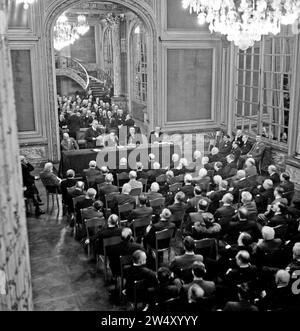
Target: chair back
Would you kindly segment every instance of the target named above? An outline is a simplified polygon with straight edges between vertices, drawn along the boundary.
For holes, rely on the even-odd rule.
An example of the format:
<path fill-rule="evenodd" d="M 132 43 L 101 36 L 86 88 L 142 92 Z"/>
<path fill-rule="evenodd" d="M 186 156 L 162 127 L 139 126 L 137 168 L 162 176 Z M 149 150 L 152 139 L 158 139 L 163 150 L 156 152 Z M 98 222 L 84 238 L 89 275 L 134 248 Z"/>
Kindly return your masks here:
<path fill-rule="evenodd" d="M 177 181 L 174 183 L 184 183 L 184 179 L 185 175 L 184 174 L 180 174 L 182 175 L 179 175 L 173 178 Z"/>
<path fill-rule="evenodd" d="M 117 185 L 120 189 L 120 183 L 122 184 L 123 182 L 128 181 L 129 181 L 129 174 L 127 172 L 123 172 L 119 174 L 117 174 Z"/>
<path fill-rule="evenodd" d="M 134 220 L 132 223 L 133 233 L 134 238 L 136 239 L 144 236 L 146 231 L 147 227 L 151 224 L 152 216 L 151 216 L 141 219 Z"/>
<path fill-rule="evenodd" d="M 169 191 L 173 194 L 177 194 L 175 193 L 179 192 L 183 185 L 181 184 L 183 183 L 178 183 L 178 182 L 169 186 Z"/>
<path fill-rule="evenodd" d="M 159 207 L 163 208 L 165 204 L 165 198 L 161 198 L 157 199 L 150 201 L 150 207 L 155 208 L 159 208 Z"/>
<path fill-rule="evenodd" d="M 111 203 L 114 199 L 114 197 L 119 195 L 119 193 L 118 192 L 115 192 L 105 195 L 106 209 L 110 208 L 109 207 L 109 203 Z"/>
<path fill-rule="evenodd" d="M 167 180 L 167 178 L 166 174 L 163 174 L 161 175 L 156 178 L 156 181 L 160 186 L 165 184 Z"/>
<path fill-rule="evenodd" d="M 127 218 L 127 217 L 132 210 L 134 210 L 134 204 L 132 203 L 125 203 L 127 204 L 119 205 L 118 206 L 118 210 L 120 223 L 122 223 L 122 221 L 126 221 L 124 220 L 122 220 L 122 216 L 126 217 Z M 127 223 L 127 219 L 126 218 L 126 220 Z"/>
<path fill-rule="evenodd" d="M 96 234 L 100 227 L 101 228 L 106 222 L 105 218 L 91 218 L 93 219 L 88 219 L 84 220 L 85 225 L 86 229 L 87 239 L 91 238 L 90 237 L 91 229 L 93 234 Z"/>
<path fill-rule="evenodd" d="M 155 241 L 156 243 L 155 250 L 158 252 L 164 251 L 169 249 L 170 247 L 170 242 L 172 238 L 174 233 L 174 229 L 166 229 L 155 233 Z"/>
<path fill-rule="evenodd" d="M 110 247 L 116 246 L 121 243 L 121 236 L 114 236 L 116 237 L 112 237 L 103 239 L 103 247 L 104 257 L 107 258 L 107 249 Z"/>
<path fill-rule="evenodd" d="M 142 189 L 140 188 L 136 188 L 132 190 L 131 189 L 130 195 L 134 197 L 137 197 L 141 195 L 142 191 Z"/>
<path fill-rule="evenodd" d="M 210 258 L 214 260 L 216 260 L 218 255 L 218 249 L 217 240 L 214 238 L 207 238 L 205 239 L 199 240 L 195 240 L 195 252 L 201 254 L 206 258 Z"/>
<path fill-rule="evenodd" d="M 142 183 L 143 187 L 143 191 L 146 192 L 148 183 L 148 179 L 146 178 L 140 178 L 138 181 Z"/>

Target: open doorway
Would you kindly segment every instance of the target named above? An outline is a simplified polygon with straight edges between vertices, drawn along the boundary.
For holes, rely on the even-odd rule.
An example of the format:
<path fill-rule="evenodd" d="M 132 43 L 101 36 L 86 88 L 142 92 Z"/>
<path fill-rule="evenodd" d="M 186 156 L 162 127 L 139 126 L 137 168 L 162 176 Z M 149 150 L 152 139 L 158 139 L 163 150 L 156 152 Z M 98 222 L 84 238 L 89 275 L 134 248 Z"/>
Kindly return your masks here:
<path fill-rule="evenodd" d="M 51 52 L 53 61 L 54 79 L 53 84 L 55 107 L 58 111 L 56 118 L 56 128 L 59 127 L 60 136 L 57 142 L 58 155 L 60 155 L 60 142 L 66 122 L 64 117 L 59 115 L 80 111 L 80 116 L 89 117 L 86 122 L 82 119 L 83 124 L 79 131 L 88 125 L 89 121 L 95 117 L 101 121 L 105 121 L 100 115 L 107 116 L 107 111 L 117 112 L 119 108 L 125 115 L 130 114 L 139 126 L 145 129 L 151 129 L 148 123 L 154 123 L 153 116 L 154 102 L 156 102 L 154 95 L 154 70 L 153 60 L 155 51 L 152 24 L 146 21 L 143 15 L 139 15 L 139 9 L 134 10 L 120 1 L 105 2 L 101 1 L 85 3 L 73 1 L 73 5 L 61 9 L 56 18 L 51 24 Z M 57 36 L 61 37 L 57 28 L 62 17 L 72 27 L 76 27 L 79 21 L 79 17 L 84 19 L 88 28 L 86 32 L 71 44 L 57 48 Z M 80 140 L 81 134 L 73 137 Z"/>

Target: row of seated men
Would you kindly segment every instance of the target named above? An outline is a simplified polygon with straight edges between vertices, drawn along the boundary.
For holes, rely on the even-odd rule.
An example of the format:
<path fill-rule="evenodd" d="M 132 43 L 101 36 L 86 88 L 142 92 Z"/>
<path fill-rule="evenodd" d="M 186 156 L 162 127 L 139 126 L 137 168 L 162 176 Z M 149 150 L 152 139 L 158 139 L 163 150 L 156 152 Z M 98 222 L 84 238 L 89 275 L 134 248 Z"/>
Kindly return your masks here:
<path fill-rule="evenodd" d="M 170 199 L 166 204 L 167 209 L 161 213 L 157 223 L 154 217 L 145 236 L 143 247 L 151 261 L 147 243 L 152 248 L 155 233 L 159 230 L 178 227 L 182 229 L 184 236 L 188 235 L 196 239 L 214 237 L 226 243 L 225 257 L 229 244 L 234 245 L 239 238 L 239 234 L 243 231 L 251 237 L 250 241 L 252 246 L 258 245 L 259 242 L 265 242 L 267 247 L 266 252 L 270 249 L 272 253 L 280 252 L 280 260 L 274 253 L 275 261 L 267 262 L 273 268 L 289 262 L 291 258 L 291 243 L 299 242 L 299 235 L 297 225 L 297 220 L 300 215 L 299 201 L 295 201 L 293 207 L 288 207 L 290 201 L 282 196 L 286 190 L 288 194 L 292 185 L 287 174 L 277 175 L 273 174 L 275 169 L 272 165 L 269 169 L 269 178 L 263 181 L 263 185 L 259 185 L 241 193 L 241 200 L 242 206 L 239 210 L 235 205 L 234 197 L 235 183 L 245 180 L 245 172 L 239 171 L 236 178 L 229 187 L 227 182 L 217 176 L 213 177 L 214 190 L 209 192 L 202 190 L 200 186 L 192 186 L 190 175 L 186 175 L 184 180 L 185 184 L 174 197 L 175 203 L 170 206 Z M 146 196 L 139 199 L 140 207 L 136 207 L 136 200 L 130 196 L 131 187 L 129 183 L 123 186 L 122 193 L 118 195 L 122 199 L 116 203 L 115 207 L 124 201 L 132 202 L 133 209 L 127 218 L 127 225 L 131 225 L 131 220 L 153 215 L 154 210 L 147 206 L 149 200 L 162 197 L 163 188 L 156 183 L 152 183 L 150 191 Z M 103 229 L 90 239 L 95 248 L 95 252 L 102 254 L 102 246 L 101 239 L 111 236 L 120 235 L 121 230 L 118 226 L 119 218 L 115 213 L 108 218 L 108 223 L 103 222 Z M 103 195 L 97 203 L 93 204 L 97 194 L 94 189 L 89 189 L 85 200 L 89 200 L 90 208 L 103 215 L 102 209 L 105 201 Z M 208 268 L 218 278 L 227 267 L 226 260 L 220 259 L 215 265 L 208 260 Z M 105 187 L 115 187 L 112 183 L 113 175 L 107 173 Z M 182 227 L 176 218 L 180 211 L 184 211 L 185 216 Z M 214 196 L 220 195 L 216 202 L 222 201 L 222 206 L 216 204 L 213 208 Z M 258 266 L 265 264 L 256 256 L 254 260 Z M 277 225 L 284 225 L 283 230 L 277 231 Z M 76 209 L 80 210 L 85 204 L 79 204 Z M 136 183 L 136 178 L 130 178 L 131 183 Z M 257 193 L 254 199 L 250 191 Z M 120 251 L 115 257 L 122 255 Z M 117 194 L 118 188 L 113 188 Z M 118 261 L 114 264 L 119 265 Z M 128 290 L 130 294 L 130 286 Z"/>

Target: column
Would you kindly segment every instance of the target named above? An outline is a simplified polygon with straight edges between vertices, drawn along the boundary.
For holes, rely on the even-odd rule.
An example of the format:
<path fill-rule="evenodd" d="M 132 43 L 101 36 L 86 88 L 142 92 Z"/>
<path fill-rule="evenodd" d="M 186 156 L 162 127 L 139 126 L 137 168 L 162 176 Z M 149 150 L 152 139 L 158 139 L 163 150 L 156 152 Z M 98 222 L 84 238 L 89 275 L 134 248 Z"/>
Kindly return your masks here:
<path fill-rule="evenodd" d="M 18 136 L 16 122 L 16 117 L 10 56 L 7 44 L 6 34 L 7 28 L 7 0 L 0 0 L 0 311 L 27 311 L 33 309 L 29 253 L 26 222 L 23 197 L 21 170 L 19 158 Z"/>
<path fill-rule="evenodd" d="M 120 30 L 120 20 L 116 19 L 111 28 L 112 28 L 112 35 L 113 57 L 114 79 L 114 97 L 120 97 L 122 92 L 121 75 L 121 51 Z"/>

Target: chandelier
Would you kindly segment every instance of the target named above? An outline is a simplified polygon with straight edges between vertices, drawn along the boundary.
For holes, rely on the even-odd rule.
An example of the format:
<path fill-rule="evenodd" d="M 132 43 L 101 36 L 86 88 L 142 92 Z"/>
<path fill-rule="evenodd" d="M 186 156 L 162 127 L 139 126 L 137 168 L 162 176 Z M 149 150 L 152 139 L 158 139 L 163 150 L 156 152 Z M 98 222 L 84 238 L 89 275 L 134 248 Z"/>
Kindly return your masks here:
<path fill-rule="evenodd" d="M 26 11 L 32 3 L 33 4 L 35 0 L 17 0 L 16 3 L 16 4 L 20 4 L 23 3 L 23 6 Z"/>
<path fill-rule="evenodd" d="M 86 17 L 83 15 L 79 15 L 77 19 L 77 23 L 71 24 L 68 20 L 67 16 L 63 13 L 58 19 L 54 28 L 54 48 L 59 51 L 68 46 L 72 44 L 82 36 L 88 32 L 90 28 L 87 23 Z"/>
<path fill-rule="evenodd" d="M 198 21 L 200 25 L 207 23 L 209 24 L 209 29 L 211 33 L 216 32 L 227 36 L 228 41 L 233 41 L 235 45 L 244 50 L 254 46 L 255 42 L 260 41 L 263 35 L 271 34 L 276 35 L 280 33 L 281 25 L 295 24 L 300 15 L 300 0 L 294 0 L 233 0 L 182 0 L 183 9 L 190 9 L 191 15 L 194 11 L 198 16 Z"/>

